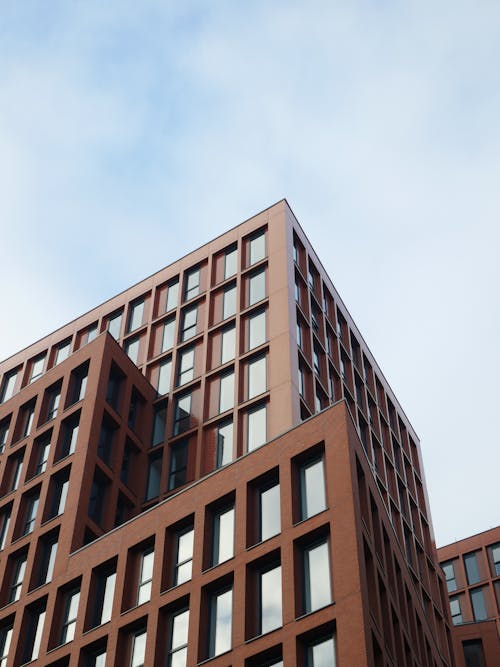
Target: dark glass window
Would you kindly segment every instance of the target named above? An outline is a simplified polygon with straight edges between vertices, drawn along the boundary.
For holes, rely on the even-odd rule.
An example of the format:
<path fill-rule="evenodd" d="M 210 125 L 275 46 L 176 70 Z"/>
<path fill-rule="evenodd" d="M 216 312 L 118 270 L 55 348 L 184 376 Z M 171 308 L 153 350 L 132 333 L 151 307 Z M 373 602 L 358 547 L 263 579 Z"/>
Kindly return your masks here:
<path fill-rule="evenodd" d="M 174 489 L 186 483 L 187 479 L 188 451 L 188 441 L 183 441 L 173 444 L 170 448 L 170 463 L 168 487 L 169 490 Z"/>
<path fill-rule="evenodd" d="M 482 643 L 481 639 L 475 639 L 462 642 L 463 651 L 465 662 L 465 667 L 486 667 Z"/>
<path fill-rule="evenodd" d="M 471 585 L 479 582 L 481 578 L 479 568 L 478 560 L 477 556 L 478 556 L 477 552 L 467 554 L 463 556 L 467 577 L 468 584 Z"/>

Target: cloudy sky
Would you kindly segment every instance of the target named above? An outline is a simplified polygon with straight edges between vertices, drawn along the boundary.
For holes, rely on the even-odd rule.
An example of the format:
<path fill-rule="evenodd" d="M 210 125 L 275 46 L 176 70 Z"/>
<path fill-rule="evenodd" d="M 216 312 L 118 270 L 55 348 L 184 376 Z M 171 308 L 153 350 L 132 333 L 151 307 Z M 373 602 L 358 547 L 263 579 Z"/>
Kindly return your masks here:
<path fill-rule="evenodd" d="M 5 357 L 285 196 L 320 256 L 421 439 L 437 542 L 441 545 L 500 524 L 499 480 L 500 250 L 500 5 L 496 0 L 332 1 L 256 0 L 250 3 L 229 1 L 119 0 L 0 1 L 0 294 L 3 315 L 0 330 L 0 359 Z"/>

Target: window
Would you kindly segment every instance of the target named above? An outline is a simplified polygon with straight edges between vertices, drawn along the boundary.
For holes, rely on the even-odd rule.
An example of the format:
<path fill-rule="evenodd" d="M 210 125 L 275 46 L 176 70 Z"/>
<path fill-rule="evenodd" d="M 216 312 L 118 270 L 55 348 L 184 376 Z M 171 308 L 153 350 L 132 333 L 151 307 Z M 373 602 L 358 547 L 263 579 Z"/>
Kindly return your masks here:
<path fill-rule="evenodd" d="M 184 310 L 183 313 L 181 340 L 185 341 L 191 338 L 196 335 L 197 331 L 197 306 Z"/>
<path fill-rule="evenodd" d="M 157 391 L 159 395 L 164 395 L 170 391 L 171 375 L 172 365 L 172 361 L 169 357 L 169 359 L 165 360 L 160 363 L 158 374 L 158 378 Z"/>
<path fill-rule="evenodd" d="M 7 667 L 7 660 L 8 660 L 13 631 L 13 626 L 8 626 L 0 629 L 0 667 Z"/>
<path fill-rule="evenodd" d="M 170 445 L 170 465 L 169 472 L 168 489 L 172 490 L 186 483 L 187 479 L 188 451 L 189 442 L 186 440 Z"/>
<path fill-rule="evenodd" d="M 303 612 L 309 613 L 318 609 L 332 602 L 331 591 L 330 568 L 328 542 L 325 540 L 318 543 L 306 546 L 303 551 Z"/>
<path fill-rule="evenodd" d="M 266 312 L 262 310 L 251 315 L 248 319 L 248 348 L 249 350 L 259 346 L 266 342 Z"/>
<path fill-rule="evenodd" d="M 223 293 L 223 297 L 222 318 L 224 320 L 232 316 L 236 313 L 236 287 L 234 284 L 233 286 L 226 288 Z"/>
<path fill-rule="evenodd" d="M 137 595 L 137 605 L 139 605 L 150 600 L 152 584 L 154 559 L 154 549 L 149 549 L 141 554 L 140 561 L 140 567 L 138 588 Z"/>
<path fill-rule="evenodd" d="M 74 589 L 66 594 L 61 636 L 61 644 L 67 643 L 73 640 L 75 632 L 80 596 L 80 589 Z"/>
<path fill-rule="evenodd" d="M 316 458 L 303 464 L 300 469 L 300 519 L 304 520 L 326 509 L 325 486 L 323 460 L 322 458 Z"/>
<path fill-rule="evenodd" d="M 247 398 L 250 399 L 266 391 L 267 390 L 266 367 L 266 355 L 252 359 L 248 364 L 248 394 Z"/>
<path fill-rule="evenodd" d="M 42 546 L 39 563 L 40 563 L 40 567 L 38 575 L 38 585 L 42 585 L 51 581 L 53 575 L 58 543 L 57 542 L 57 535 L 53 535 L 47 539 L 44 538 L 42 542 Z"/>
<path fill-rule="evenodd" d="M 212 553 L 212 560 L 211 565 L 215 566 L 233 557 L 234 553 L 234 506 L 223 510 L 217 513 L 213 517 L 213 530 Z"/>
<path fill-rule="evenodd" d="M 54 478 L 53 489 L 53 493 L 50 518 L 61 515 L 64 511 L 68 492 L 69 484 L 68 472 L 66 471 L 64 476 L 59 476 Z"/>
<path fill-rule="evenodd" d="M 318 377 L 320 374 L 320 354 L 317 348 L 314 345 L 313 352 L 313 367 L 316 374 Z"/>
<path fill-rule="evenodd" d="M 294 284 L 294 294 L 295 300 L 300 306 L 301 302 L 301 292 L 299 282 L 296 276 Z"/>
<path fill-rule="evenodd" d="M 126 353 L 132 361 L 136 364 L 138 363 L 139 352 L 140 344 L 140 338 L 136 338 L 131 340 L 126 343 L 125 348 Z"/>
<path fill-rule="evenodd" d="M 306 667 L 335 667 L 336 664 L 334 640 L 332 636 L 331 638 L 321 640 L 310 644 L 306 647 Z"/>
<path fill-rule="evenodd" d="M 94 651 L 90 654 L 87 657 L 85 664 L 86 667 L 105 667 L 106 663 L 106 649 L 98 649 L 97 653 Z"/>
<path fill-rule="evenodd" d="M 224 257 L 224 279 L 228 279 L 237 273 L 237 264 L 238 254 L 236 246 L 235 248 L 227 250 Z"/>
<path fill-rule="evenodd" d="M 192 573 L 193 546 L 194 536 L 194 530 L 192 526 L 187 529 L 179 532 L 177 534 L 176 557 L 174 569 L 174 585 L 179 585 L 191 579 Z"/>
<path fill-rule="evenodd" d="M 22 535 L 26 535 L 32 532 L 34 528 L 35 523 L 38 510 L 39 502 L 39 493 L 28 497 L 27 500 L 25 518 L 23 526 Z"/>
<path fill-rule="evenodd" d="M 111 618 L 116 579 L 116 571 L 109 568 L 98 573 L 96 584 L 96 593 L 94 615 L 94 627 L 108 622 Z"/>
<path fill-rule="evenodd" d="M 219 424 L 217 428 L 217 442 L 216 463 L 216 467 L 220 467 L 229 463 L 232 461 L 233 453 L 233 421 L 226 421 Z"/>
<path fill-rule="evenodd" d="M 162 464 L 162 456 L 161 453 L 150 458 L 148 469 L 148 475 L 145 500 L 149 500 L 159 495 L 160 491 L 161 474 Z"/>
<path fill-rule="evenodd" d="M 62 435 L 61 458 L 73 454 L 75 450 L 78 436 L 79 425 L 77 419 L 79 418 L 72 418 L 64 421 L 62 428 Z"/>
<path fill-rule="evenodd" d="M 23 459 L 23 454 L 21 454 L 12 458 L 11 471 L 10 469 L 11 480 L 10 484 L 9 491 L 14 491 L 18 488 L 21 476 L 22 471 Z"/>
<path fill-rule="evenodd" d="M 476 622 L 486 620 L 488 617 L 485 601 L 483 588 L 477 588 L 470 591 L 471 604 L 473 609 L 474 619 Z"/>
<path fill-rule="evenodd" d="M 479 568 L 477 556 L 477 552 L 467 554 L 463 556 L 467 577 L 468 584 L 471 585 L 479 582 L 481 578 Z"/>
<path fill-rule="evenodd" d="M 44 367 L 45 363 L 45 358 L 46 354 L 45 353 L 35 358 L 32 362 L 31 367 L 30 378 L 29 382 L 32 383 L 43 374 Z"/>
<path fill-rule="evenodd" d="M 47 405 L 47 416 L 46 414 L 47 421 L 54 419 L 57 415 L 58 410 L 60 402 L 61 392 L 61 385 L 59 385 L 52 387 L 48 390 Z"/>
<path fill-rule="evenodd" d="M 189 610 L 187 609 L 172 615 L 170 626 L 170 632 L 168 656 L 168 665 L 171 667 L 186 667 L 189 618 Z"/>
<path fill-rule="evenodd" d="M 444 563 L 441 566 L 445 576 L 447 588 L 448 592 L 451 592 L 457 589 L 457 584 L 455 574 L 454 565 L 452 561 Z"/>
<path fill-rule="evenodd" d="M 179 283 L 178 279 L 169 283 L 167 287 L 166 312 L 176 308 L 178 301 Z"/>
<path fill-rule="evenodd" d="M 260 635 L 274 630 L 282 625 L 282 594 L 281 565 L 259 572 L 259 624 L 258 631 Z"/>
<path fill-rule="evenodd" d="M 296 338 L 298 347 L 301 349 L 303 348 L 303 336 L 302 327 L 299 321 L 296 324 Z"/>
<path fill-rule="evenodd" d="M 298 387 L 299 393 L 302 398 L 305 398 L 305 389 L 304 372 L 303 370 L 299 365 L 298 370 Z"/>
<path fill-rule="evenodd" d="M 11 512 L 10 508 L 1 510 L 3 511 L 0 514 L 0 551 L 4 548 L 6 543 L 6 539 L 8 532 L 10 524 Z"/>
<path fill-rule="evenodd" d="M 22 407 L 22 421 L 21 438 L 29 437 L 33 423 L 34 414 L 35 410 L 35 406 L 34 402 Z"/>
<path fill-rule="evenodd" d="M 151 443 L 152 447 L 156 446 L 164 441 L 165 431 L 166 407 L 165 401 L 161 403 L 157 404 L 153 408 L 153 425 Z"/>
<path fill-rule="evenodd" d="M 259 234 L 251 238 L 249 242 L 249 265 L 252 265 L 260 261 L 265 258 L 266 254 L 265 239 L 265 232 L 260 232 Z"/>
<path fill-rule="evenodd" d="M 185 283 L 185 293 L 184 297 L 186 301 L 196 296 L 200 293 L 200 269 L 199 268 L 192 270 L 186 274 Z"/>
<path fill-rule="evenodd" d="M 231 646 L 232 624 L 232 588 L 212 593 L 209 599 L 209 608 L 208 657 L 210 658 L 230 650 Z"/>
<path fill-rule="evenodd" d="M 123 374 L 113 363 L 111 369 L 106 391 L 106 402 L 116 411 L 118 411 L 121 389 L 124 378 Z"/>
<path fill-rule="evenodd" d="M 105 412 L 105 416 L 102 422 L 99 437 L 97 449 L 97 454 L 101 460 L 108 464 L 109 464 L 111 457 L 114 437 L 117 425 L 107 417 Z"/>
<path fill-rule="evenodd" d="M 0 404 L 8 400 L 12 397 L 14 390 L 16 382 L 17 375 L 17 371 L 13 371 L 4 375 L 2 387 L 0 394 Z"/>
<path fill-rule="evenodd" d="M 39 655 L 46 614 L 44 607 L 34 607 L 27 610 L 28 622 L 26 630 L 26 635 L 24 639 L 23 663 L 30 662 L 37 659 Z"/>
<path fill-rule="evenodd" d="M 175 338 L 175 324 L 176 320 L 173 318 L 166 321 L 163 326 L 162 342 L 161 347 L 161 352 L 165 352 L 173 347 Z"/>
<path fill-rule="evenodd" d="M 500 576 L 500 542 L 491 546 L 490 550 L 493 567 L 493 576 Z"/>
<path fill-rule="evenodd" d="M 234 405 L 234 372 L 231 372 L 221 376 L 220 379 L 219 406 L 219 413 L 225 412 L 227 410 L 231 409 Z"/>
<path fill-rule="evenodd" d="M 180 386 L 194 379 L 195 347 L 191 348 L 182 350 L 179 355 L 177 385 Z"/>
<path fill-rule="evenodd" d="M 51 430 L 38 438 L 35 442 L 36 456 L 36 460 L 35 467 L 33 471 L 33 475 L 35 476 L 44 472 L 45 472 L 50 451 L 51 439 Z"/>
<path fill-rule="evenodd" d="M 249 290 L 248 305 L 250 306 L 260 301 L 266 297 L 266 284 L 265 269 L 252 274 L 249 279 Z"/>
<path fill-rule="evenodd" d="M 0 454 L 4 451 L 8 438 L 9 434 L 10 416 L 0 422 Z"/>
<path fill-rule="evenodd" d="M 236 342 L 235 333 L 235 326 L 231 326 L 222 330 L 221 337 L 221 364 L 226 363 L 234 359 L 235 355 L 235 346 Z"/>
<path fill-rule="evenodd" d="M 132 647 L 131 654 L 130 667 L 144 667 L 146 643 L 147 635 L 145 630 L 141 630 L 141 631 L 134 634 L 132 638 Z"/>
<path fill-rule="evenodd" d="M 462 645 L 465 662 L 465 667 L 486 667 L 482 643 L 481 639 L 473 639 L 473 640 L 462 641 Z"/>
<path fill-rule="evenodd" d="M 258 537 L 259 541 L 264 541 L 277 534 L 281 531 L 280 508 L 280 489 L 279 482 L 270 486 L 264 487 L 259 492 L 259 533 Z"/>
<path fill-rule="evenodd" d="M 174 417 L 173 434 L 176 435 L 186 430 L 190 427 L 191 398 L 191 394 L 187 394 L 177 398 L 175 404 Z"/>
<path fill-rule="evenodd" d="M 141 300 L 131 304 L 128 323 L 127 333 L 134 331 L 142 325 L 144 310 L 144 302 L 145 301 Z"/>
<path fill-rule="evenodd" d="M 94 475 L 91 487 L 88 509 L 88 515 L 96 524 L 100 524 L 103 510 L 105 503 L 106 490 L 109 483 L 109 481 L 98 473 Z M 63 496 L 61 493 L 61 500 Z M 66 494 L 67 492 L 67 486 L 66 488 Z"/>
<path fill-rule="evenodd" d="M 116 339 L 120 338 L 122 313 L 118 312 L 111 315 L 108 320 L 108 332 Z"/>
<path fill-rule="evenodd" d="M 460 600 L 459 596 L 450 597 L 450 609 L 453 625 L 457 625 L 463 623 L 461 609 Z"/>
<path fill-rule="evenodd" d="M 261 405 L 249 411 L 247 415 L 248 420 L 247 429 L 247 450 L 251 451 L 261 446 L 266 442 L 267 436 L 266 429 L 267 431 L 266 420 L 266 405 Z"/>
<path fill-rule="evenodd" d="M 8 602 L 11 603 L 15 601 L 19 600 L 23 581 L 26 569 L 27 557 L 25 553 L 15 561 L 13 570 L 13 574 L 11 584 L 9 589 Z"/>
<path fill-rule="evenodd" d="M 55 358 L 54 365 L 57 365 L 69 357 L 71 345 L 71 339 L 68 339 L 57 346 Z"/>
<path fill-rule="evenodd" d="M 87 343 L 91 342 L 93 340 L 97 337 L 98 331 L 98 327 L 97 323 L 88 328 L 87 335 Z"/>

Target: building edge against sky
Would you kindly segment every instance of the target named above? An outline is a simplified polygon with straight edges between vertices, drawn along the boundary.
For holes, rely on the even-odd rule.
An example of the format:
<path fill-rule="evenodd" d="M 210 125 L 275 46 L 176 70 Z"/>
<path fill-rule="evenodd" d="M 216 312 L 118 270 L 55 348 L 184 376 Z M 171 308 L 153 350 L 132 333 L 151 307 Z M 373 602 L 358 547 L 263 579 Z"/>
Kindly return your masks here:
<path fill-rule="evenodd" d="M 209 659 L 213 665 L 331 665 L 336 657 L 339 665 L 452 665 L 447 598 L 437 563 L 418 438 L 289 207 L 284 199 L 15 355 L 0 364 L 0 577 L 0 647 L 9 667 L 36 659 L 39 665 L 194 664 Z"/>

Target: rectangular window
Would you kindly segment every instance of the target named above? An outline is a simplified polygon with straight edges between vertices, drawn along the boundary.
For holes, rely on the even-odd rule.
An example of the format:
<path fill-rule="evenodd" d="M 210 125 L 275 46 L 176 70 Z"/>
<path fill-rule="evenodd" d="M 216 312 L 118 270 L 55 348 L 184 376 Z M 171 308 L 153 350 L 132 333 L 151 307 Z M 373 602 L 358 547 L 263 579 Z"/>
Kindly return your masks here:
<path fill-rule="evenodd" d="M 108 465 L 110 461 L 112 453 L 114 436 L 117 429 L 117 425 L 105 416 L 101 425 L 97 449 L 97 456 Z"/>
<path fill-rule="evenodd" d="M 132 640 L 131 656 L 130 663 L 130 667 L 144 667 L 145 661 L 145 657 L 146 643 L 147 635 L 145 630 L 143 630 L 133 635 Z"/>
<path fill-rule="evenodd" d="M 108 331 L 115 339 L 119 339 L 121 331 L 121 327 L 122 313 L 118 312 L 111 315 L 108 320 Z"/>
<path fill-rule="evenodd" d="M 479 568 L 477 556 L 477 552 L 467 554 L 463 556 L 467 577 L 468 584 L 471 585 L 479 582 L 481 578 Z"/>
<path fill-rule="evenodd" d="M 31 496 L 27 498 L 26 512 L 23 526 L 22 535 L 27 535 L 33 531 L 37 515 L 39 503 L 39 495 L 37 494 Z"/>
<path fill-rule="evenodd" d="M 34 608 L 27 611 L 29 620 L 24 641 L 25 645 L 23 655 L 23 661 L 24 663 L 33 661 L 37 659 L 39 655 L 45 620 L 46 612 L 44 608 Z"/>
<path fill-rule="evenodd" d="M 15 561 L 13 575 L 9 591 L 8 602 L 11 603 L 19 600 L 24 577 L 26 569 L 27 560 L 27 556 L 23 555 Z"/>
<path fill-rule="evenodd" d="M 304 373 L 303 369 L 299 366 L 298 371 L 298 387 L 299 393 L 302 398 L 305 398 L 305 388 Z"/>
<path fill-rule="evenodd" d="M 281 565 L 278 565 L 259 573 L 259 627 L 258 629 L 260 635 L 274 630 L 282 625 L 282 590 Z"/>
<path fill-rule="evenodd" d="M 38 579 L 38 585 L 42 585 L 51 581 L 53 575 L 58 544 L 56 535 L 48 539 L 44 539 L 42 545 L 39 574 Z"/>
<path fill-rule="evenodd" d="M 153 425 L 151 443 L 152 447 L 159 445 L 164 441 L 165 433 L 166 408 L 166 404 L 163 402 L 153 406 Z"/>
<path fill-rule="evenodd" d="M 470 591 L 471 604 L 473 609 L 474 619 L 476 622 L 486 620 L 488 617 L 485 601 L 483 588 L 478 588 Z"/>
<path fill-rule="evenodd" d="M 12 397 L 14 390 L 16 382 L 17 375 L 17 371 L 13 371 L 4 375 L 2 387 L 0 394 L 0 404 L 8 400 Z"/>
<path fill-rule="evenodd" d="M 131 340 L 126 343 L 125 348 L 126 353 L 133 362 L 137 365 L 139 354 L 140 342 L 140 338 L 136 338 Z"/>
<path fill-rule="evenodd" d="M 264 541 L 281 532 L 280 507 L 280 489 L 279 482 L 271 486 L 262 488 L 259 492 L 259 541 Z"/>
<path fill-rule="evenodd" d="M 137 605 L 139 605 L 150 600 L 152 584 L 154 559 L 154 549 L 149 549 L 141 554 L 140 563 L 140 568 L 137 598 Z"/>
<path fill-rule="evenodd" d="M 111 618 L 116 579 L 116 572 L 113 570 L 104 570 L 98 574 L 96 585 L 96 594 L 94 616 L 94 627 L 108 622 Z"/>
<path fill-rule="evenodd" d="M 213 657 L 230 650 L 232 642 L 232 588 L 221 591 L 215 592 L 210 596 L 209 603 L 209 610 L 208 655 L 209 658 Z"/>
<path fill-rule="evenodd" d="M 493 576 L 500 576 L 500 542 L 491 546 L 490 550 L 492 563 L 493 567 Z"/>
<path fill-rule="evenodd" d="M 262 232 L 250 239 L 249 244 L 249 265 L 252 265 L 260 261 L 266 257 L 265 236 L 265 232 Z"/>
<path fill-rule="evenodd" d="M 452 560 L 441 565 L 443 572 L 445 576 L 447 588 L 448 592 L 454 592 L 457 588 L 457 584 L 455 575 L 454 564 Z"/>
<path fill-rule="evenodd" d="M 234 372 L 230 372 L 220 377 L 219 407 L 219 414 L 233 408 L 234 404 Z"/>
<path fill-rule="evenodd" d="M 486 667 L 486 664 L 484 656 L 482 641 L 481 639 L 470 640 L 462 641 L 462 645 L 465 662 L 465 667 Z"/>
<path fill-rule="evenodd" d="M 224 258 L 224 279 L 228 279 L 237 273 L 237 263 L 238 255 L 237 248 L 226 251 Z"/>
<path fill-rule="evenodd" d="M 191 394 L 188 394 L 176 399 L 174 415 L 173 435 L 177 435 L 190 428 L 191 399 Z"/>
<path fill-rule="evenodd" d="M 222 319 L 224 320 L 232 316 L 236 313 L 236 287 L 234 285 L 230 287 L 225 289 L 223 293 L 223 298 Z"/>
<path fill-rule="evenodd" d="M 309 613 L 331 603 L 332 599 L 331 592 L 330 569 L 328 541 L 324 541 L 305 547 L 303 551 L 303 555 L 304 613 Z"/>
<path fill-rule="evenodd" d="M 69 339 L 58 345 L 54 362 L 54 365 L 57 365 L 69 357 L 71 345 L 71 339 Z"/>
<path fill-rule="evenodd" d="M 197 331 L 197 306 L 184 310 L 183 312 L 181 340 L 185 341 L 191 338 L 196 335 Z"/>
<path fill-rule="evenodd" d="M 7 667 L 7 663 L 9 655 L 12 638 L 13 630 L 12 626 L 0 628 L 0 667 Z"/>
<path fill-rule="evenodd" d="M 449 598 L 450 605 L 450 609 L 452 620 L 453 625 L 458 625 L 463 622 L 461 609 L 460 600 L 459 596 L 455 596 Z"/>
<path fill-rule="evenodd" d="M 78 436 L 79 423 L 76 419 L 73 418 L 64 422 L 62 430 L 63 432 L 62 437 L 61 458 L 73 454 L 75 450 Z"/>
<path fill-rule="evenodd" d="M 158 374 L 158 378 L 157 391 L 159 395 L 163 395 L 169 393 L 170 389 L 171 379 L 172 361 L 169 357 L 169 359 L 165 360 L 160 363 Z"/>
<path fill-rule="evenodd" d="M 333 636 L 329 638 L 321 640 L 310 644 L 306 647 L 306 660 L 305 667 L 336 667 L 335 648 Z"/>
<path fill-rule="evenodd" d="M 9 434 L 10 420 L 10 416 L 0 422 L 0 454 L 4 451 L 8 438 Z"/>
<path fill-rule="evenodd" d="M 265 311 L 260 311 L 248 317 L 248 349 L 250 350 L 263 344 L 266 342 L 266 315 Z"/>
<path fill-rule="evenodd" d="M 175 339 L 175 326 L 176 320 L 173 318 L 166 321 L 163 326 L 162 341 L 161 348 L 161 352 L 165 352 L 173 347 Z"/>
<path fill-rule="evenodd" d="M 178 372 L 177 385 L 180 386 L 194 379 L 195 348 L 194 347 L 193 348 L 185 349 L 179 353 Z"/>
<path fill-rule="evenodd" d="M 325 485 L 323 459 L 320 457 L 307 462 L 301 466 L 299 475 L 300 477 L 300 510 L 301 512 L 300 519 L 304 520 L 326 509 Z"/>
<path fill-rule="evenodd" d="M 248 394 L 247 398 L 250 399 L 263 393 L 267 390 L 266 367 L 266 356 L 262 356 L 251 360 L 248 364 Z"/>
<path fill-rule="evenodd" d="M 53 387 L 48 390 L 47 405 L 47 421 L 54 419 L 57 415 L 58 410 L 60 402 L 61 394 L 61 386 L 59 385 L 54 387 Z"/>
<path fill-rule="evenodd" d="M 267 428 L 266 407 L 265 405 L 261 405 L 252 410 L 247 413 L 248 422 L 247 427 L 247 450 L 252 451 L 265 443 L 267 439 Z"/>
<path fill-rule="evenodd" d="M 73 640 L 75 632 L 80 596 L 80 589 L 75 589 L 75 590 L 68 592 L 66 596 L 64 613 L 63 618 L 61 636 L 61 644 L 67 643 Z"/>
<path fill-rule="evenodd" d="M 44 370 L 46 353 L 43 354 L 35 358 L 32 362 L 31 369 L 30 378 L 29 382 L 32 383 L 42 375 Z"/>
<path fill-rule="evenodd" d="M 186 483 L 187 479 L 188 453 L 189 441 L 183 441 L 170 445 L 170 465 L 169 472 L 168 489 L 172 490 Z"/>
<path fill-rule="evenodd" d="M 168 286 L 167 291 L 166 310 L 167 312 L 177 307 L 178 302 L 179 284 L 178 280 L 171 282 Z"/>
<path fill-rule="evenodd" d="M 200 293 L 200 269 L 199 268 L 192 270 L 186 274 L 185 283 L 185 293 L 184 298 L 186 301 L 196 296 Z"/>
<path fill-rule="evenodd" d="M 87 333 L 87 338 L 86 342 L 88 343 L 95 339 L 97 337 L 98 331 L 98 327 L 97 323 L 88 328 Z"/>
<path fill-rule="evenodd" d="M 69 480 L 66 472 L 64 477 L 59 476 L 54 478 L 53 487 L 53 492 L 50 518 L 61 515 L 64 511 L 66 502 L 69 485 Z"/>
<path fill-rule="evenodd" d="M 11 482 L 8 491 L 14 491 L 18 488 L 21 476 L 23 463 L 23 454 L 20 454 L 12 459 L 11 468 L 10 475 L 11 473 Z"/>
<path fill-rule="evenodd" d="M 148 466 L 148 474 L 145 499 L 149 500 L 158 496 L 160 492 L 161 475 L 162 465 L 162 456 L 161 453 L 150 458 Z"/>
<path fill-rule="evenodd" d="M 224 364 L 234 359 L 235 355 L 235 347 L 236 343 L 235 332 L 235 326 L 231 326 L 222 330 L 221 337 L 221 364 Z"/>
<path fill-rule="evenodd" d="M 266 279 L 265 268 L 257 273 L 252 274 L 249 279 L 248 307 L 259 302 L 266 297 Z"/>
<path fill-rule="evenodd" d="M 189 610 L 187 609 L 172 615 L 170 626 L 170 632 L 168 656 L 168 663 L 169 667 L 186 667 L 187 661 L 188 628 L 189 624 Z"/>
<path fill-rule="evenodd" d="M 29 437 L 32 428 L 35 410 L 35 406 L 34 402 L 22 407 L 22 422 L 21 437 L 24 438 Z"/>
<path fill-rule="evenodd" d="M 297 344 L 300 349 L 302 349 L 303 345 L 303 336 L 301 324 L 297 321 L 296 328 L 296 336 Z"/>
<path fill-rule="evenodd" d="M 194 530 L 192 526 L 186 530 L 181 531 L 177 534 L 176 557 L 174 572 L 174 585 L 179 585 L 191 579 L 192 573 L 193 546 L 194 536 Z"/>
<path fill-rule="evenodd" d="M 145 301 L 141 300 L 131 304 L 128 323 L 127 334 L 135 330 L 141 326 L 143 321 L 144 307 L 144 302 Z"/>
<path fill-rule="evenodd" d="M 89 500 L 88 511 L 88 515 L 95 523 L 100 524 L 103 508 L 105 504 L 106 489 L 107 489 L 109 482 L 106 478 L 96 473 L 92 482 Z M 67 492 L 67 486 L 66 488 L 66 494 Z"/>
<path fill-rule="evenodd" d="M 232 461 L 233 453 L 233 421 L 226 421 L 218 425 L 217 430 L 217 443 L 216 466 L 220 467 L 229 463 Z"/>
<path fill-rule="evenodd" d="M 217 565 L 233 557 L 234 553 L 234 506 L 223 510 L 217 513 L 213 517 L 213 531 L 212 554 L 212 566 Z"/>
<path fill-rule="evenodd" d="M 11 512 L 10 508 L 2 510 L 0 514 L 0 550 L 4 549 L 9 528 L 10 524 Z"/>

